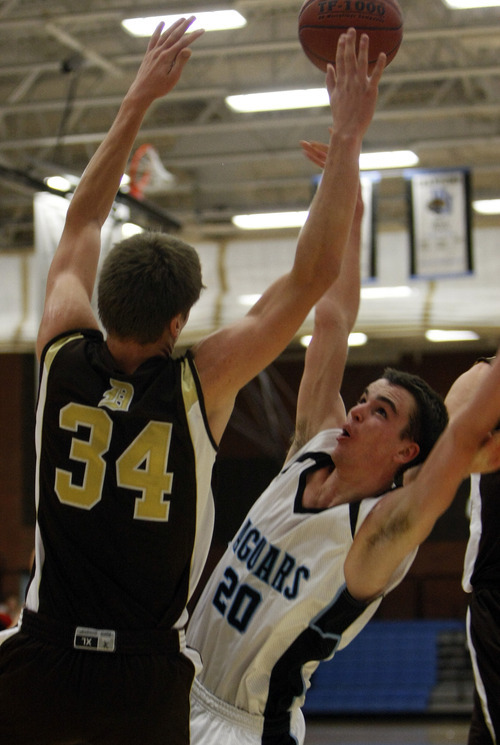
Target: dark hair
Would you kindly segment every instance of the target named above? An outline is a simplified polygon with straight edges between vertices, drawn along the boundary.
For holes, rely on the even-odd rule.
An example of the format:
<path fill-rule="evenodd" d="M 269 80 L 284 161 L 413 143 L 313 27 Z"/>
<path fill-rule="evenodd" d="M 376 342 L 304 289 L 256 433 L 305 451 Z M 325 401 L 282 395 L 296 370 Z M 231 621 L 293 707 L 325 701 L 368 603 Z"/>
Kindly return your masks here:
<path fill-rule="evenodd" d="M 419 445 L 420 450 L 415 459 L 401 467 L 399 474 L 401 474 L 407 469 L 424 461 L 448 423 L 448 414 L 443 398 L 419 376 L 390 368 L 386 368 L 381 376 L 392 385 L 396 385 L 404 388 L 413 396 L 416 405 L 410 416 L 408 425 L 401 434 L 402 438 L 409 437 Z"/>
<path fill-rule="evenodd" d="M 186 316 L 199 297 L 203 287 L 199 257 L 194 248 L 174 236 L 157 232 L 144 232 L 133 236 L 114 245 L 103 263 L 98 284 L 98 312 L 104 328 L 109 332 L 123 339 L 132 339 L 142 344 L 154 342 L 161 336 L 170 320 L 180 313 Z"/>

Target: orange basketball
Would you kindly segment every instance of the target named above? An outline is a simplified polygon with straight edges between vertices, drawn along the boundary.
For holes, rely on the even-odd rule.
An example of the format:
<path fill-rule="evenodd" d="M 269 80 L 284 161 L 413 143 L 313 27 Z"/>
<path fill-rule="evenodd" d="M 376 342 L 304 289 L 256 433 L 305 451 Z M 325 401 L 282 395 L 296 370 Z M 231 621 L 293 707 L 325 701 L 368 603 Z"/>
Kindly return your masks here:
<path fill-rule="evenodd" d="M 369 71 L 373 68 L 381 51 L 386 53 L 388 65 L 395 56 L 400 46 L 403 36 L 403 19 L 400 7 L 396 0 L 305 0 L 299 13 L 299 39 L 306 56 L 320 69 L 325 72 L 328 63 L 335 63 L 337 44 L 340 36 L 350 27 L 354 27 L 358 33 L 358 41 L 360 33 L 366 33 L 369 37 Z"/>

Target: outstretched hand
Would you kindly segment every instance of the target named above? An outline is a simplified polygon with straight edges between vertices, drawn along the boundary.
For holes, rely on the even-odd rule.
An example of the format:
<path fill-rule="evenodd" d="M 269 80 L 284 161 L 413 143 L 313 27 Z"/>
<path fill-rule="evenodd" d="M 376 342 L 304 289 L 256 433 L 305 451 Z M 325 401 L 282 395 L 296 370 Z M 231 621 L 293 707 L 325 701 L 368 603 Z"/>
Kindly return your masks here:
<path fill-rule="evenodd" d="M 164 23 L 160 23 L 155 30 L 149 42 L 148 47 L 135 79 L 131 87 L 131 91 L 151 100 L 164 96 L 174 88 L 180 78 L 183 69 L 191 54 L 189 46 L 204 33 L 203 28 L 186 34 L 190 26 L 195 20 L 194 16 L 177 20 L 164 31 Z"/>
<path fill-rule="evenodd" d="M 386 55 L 381 52 L 371 73 L 368 73 L 368 60 L 369 38 L 367 34 L 360 34 L 358 53 L 356 54 L 356 32 L 355 28 L 350 28 L 346 33 L 342 34 L 338 42 L 335 65 L 328 65 L 326 78 L 326 82 L 333 119 L 333 131 L 345 134 L 352 134 L 363 137 L 373 117 L 378 96 L 378 87 L 386 62 Z"/>
<path fill-rule="evenodd" d="M 329 128 L 330 136 L 340 131 L 343 135 L 352 134 L 359 137 L 363 136 L 373 117 L 378 96 L 378 85 L 386 63 L 385 53 L 380 54 L 371 75 L 368 75 L 368 57 L 369 39 L 366 34 L 361 34 L 358 55 L 355 51 L 356 37 L 356 30 L 352 28 L 340 37 L 337 49 L 336 64 L 328 66 L 326 80 L 333 120 L 333 126 Z M 329 145 L 318 141 L 301 140 L 300 144 L 305 155 L 316 165 L 323 169 L 325 166 Z"/>

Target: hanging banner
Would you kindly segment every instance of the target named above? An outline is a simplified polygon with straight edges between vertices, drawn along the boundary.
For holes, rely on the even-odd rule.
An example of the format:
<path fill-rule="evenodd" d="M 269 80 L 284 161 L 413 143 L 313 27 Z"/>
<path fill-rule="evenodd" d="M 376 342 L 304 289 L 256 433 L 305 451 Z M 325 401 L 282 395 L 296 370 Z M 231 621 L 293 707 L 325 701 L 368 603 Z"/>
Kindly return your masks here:
<path fill-rule="evenodd" d="M 361 281 L 372 280 L 376 275 L 376 211 L 375 207 L 376 195 L 376 184 L 380 179 L 379 173 L 369 173 L 367 172 L 360 176 L 361 189 L 364 208 L 361 231 L 360 272 Z M 316 191 L 322 176 L 317 176 L 313 178 L 313 189 Z"/>
<path fill-rule="evenodd" d="M 375 207 L 376 187 L 375 182 L 379 180 L 379 177 L 375 175 L 362 175 L 360 178 L 363 203 L 364 207 L 361 236 L 360 275 L 362 282 L 376 277 L 377 268 L 376 253 L 376 211 Z"/>
<path fill-rule="evenodd" d="M 470 172 L 465 169 L 412 172 L 408 179 L 409 187 L 409 216 L 411 236 L 411 275 L 416 278 L 452 277 L 472 272 L 472 256 L 470 214 Z"/>

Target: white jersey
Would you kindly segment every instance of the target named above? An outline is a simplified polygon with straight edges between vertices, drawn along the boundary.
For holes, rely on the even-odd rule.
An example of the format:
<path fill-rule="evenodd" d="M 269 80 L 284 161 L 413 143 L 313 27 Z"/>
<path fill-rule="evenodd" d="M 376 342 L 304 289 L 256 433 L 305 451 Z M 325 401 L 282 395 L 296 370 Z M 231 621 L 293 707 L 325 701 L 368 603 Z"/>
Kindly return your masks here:
<path fill-rule="evenodd" d="M 327 659 L 350 642 L 366 624 L 378 608 L 381 597 L 368 605 L 355 601 L 345 589 L 344 562 L 356 530 L 378 499 L 373 498 L 320 510 L 302 508 L 302 498 L 308 474 L 325 466 L 334 467 L 331 457 L 340 429 L 322 431 L 294 456 L 255 503 L 210 578 L 194 611 L 187 633 L 188 644 L 200 651 L 204 666 L 198 680 L 208 692 L 227 704 L 270 721 L 276 721 L 302 705 L 311 675 L 322 659 Z M 392 577 L 387 592 L 399 583 L 410 568 L 415 551 L 398 568 Z"/>

